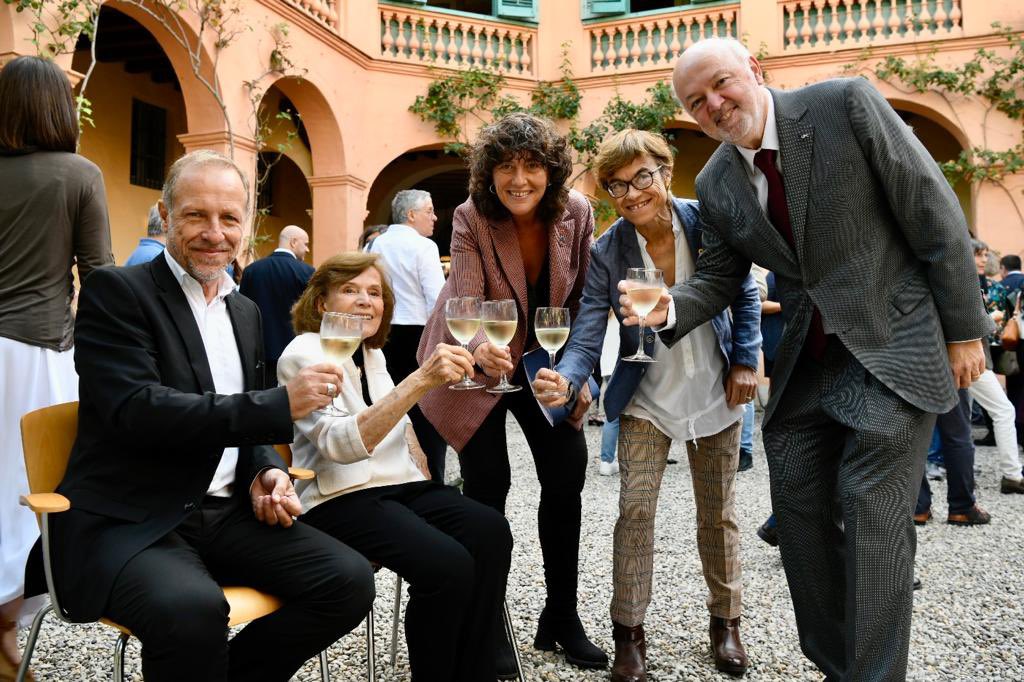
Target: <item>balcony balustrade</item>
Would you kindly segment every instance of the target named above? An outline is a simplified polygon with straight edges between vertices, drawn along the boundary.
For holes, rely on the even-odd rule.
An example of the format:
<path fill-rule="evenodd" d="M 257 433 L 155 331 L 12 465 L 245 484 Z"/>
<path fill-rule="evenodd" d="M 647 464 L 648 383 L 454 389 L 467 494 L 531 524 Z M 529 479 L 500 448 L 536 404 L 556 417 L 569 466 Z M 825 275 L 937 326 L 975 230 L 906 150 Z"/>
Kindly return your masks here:
<path fill-rule="evenodd" d="M 877 44 L 887 44 L 923 40 L 957 38 L 963 35 L 961 0 L 781 0 L 778 5 L 783 27 L 783 48 L 786 53 L 854 48 Z"/>

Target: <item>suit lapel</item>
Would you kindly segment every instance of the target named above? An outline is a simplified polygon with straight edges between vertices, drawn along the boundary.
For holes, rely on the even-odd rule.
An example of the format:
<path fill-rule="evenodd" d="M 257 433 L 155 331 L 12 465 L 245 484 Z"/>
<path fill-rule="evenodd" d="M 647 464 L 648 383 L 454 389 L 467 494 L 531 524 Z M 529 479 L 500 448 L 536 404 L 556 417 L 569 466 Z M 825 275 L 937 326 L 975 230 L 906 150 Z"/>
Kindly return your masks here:
<path fill-rule="evenodd" d="M 556 307 L 562 307 L 569 294 L 569 288 L 576 278 L 565 276 L 564 268 L 571 262 L 570 252 L 575 225 L 575 219 L 567 217 L 563 220 L 558 221 L 549 231 L 548 259 L 549 277 L 550 305 Z M 548 302 L 542 302 L 545 306 Z"/>
<path fill-rule="evenodd" d="M 490 230 L 497 260 L 515 294 L 522 315 L 525 315 L 528 307 L 527 299 L 525 271 L 514 224 L 509 218 L 493 225 Z"/>
<path fill-rule="evenodd" d="M 180 284 L 175 279 L 164 257 L 153 259 L 151 271 L 159 291 L 159 296 L 172 319 L 185 347 L 189 362 L 201 392 L 214 392 L 215 388 L 203 342 L 194 316 Z"/>
<path fill-rule="evenodd" d="M 234 291 L 225 298 L 227 309 L 231 320 L 236 342 L 241 358 L 244 380 L 244 391 L 257 390 L 263 388 L 263 381 L 257 381 L 256 373 L 258 368 L 262 370 L 262 362 L 258 362 L 256 342 L 260 335 L 256 307 L 244 305 L 238 292 Z"/>
<path fill-rule="evenodd" d="M 767 251 L 782 257 L 793 270 L 799 269 L 794 252 L 785 239 L 771 223 L 765 212 L 761 207 L 747 173 L 744 161 L 735 147 L 730 145 L 730 153 L 725 156 L 722 172 L 722 185 L 728 189 L 723 195 L 732 199 L 735 203 L 733 215 L 738 217 L 736 224 L 725 227 L 734 231 L 734 243 L 747 244 L 750 248 L 744 250 L 751 255 Z M 773 263 L 771 269 L 777 271 L 781 268 Z M 756 262 L 761 262 L 755 257 L 751 257 Z"/>
<path fill-rule="evenodd" d="M 813 151 L 813 126 L 801 120 L 806 110 L 802 104 L 788 96 L 785 92 L 772 91 L 776 109 L 776 125 L 778 130 L 784 187 L 793 235 L 799 258 L 803 258 L 803 240 L 806 223 L 807 207 Z"/>
<path fill-rule="evenodd" d="M 627 268 L 643 268 L 645 265 L 637 237 L 635 226 L 624 218 L 617 236 L 621 241 L 621 248 L 618 252 L 622 254 L 622 259 L 619 264 L 620 271 L 612 274 L 612 279 L 616 282 L 626 277 Z"/>

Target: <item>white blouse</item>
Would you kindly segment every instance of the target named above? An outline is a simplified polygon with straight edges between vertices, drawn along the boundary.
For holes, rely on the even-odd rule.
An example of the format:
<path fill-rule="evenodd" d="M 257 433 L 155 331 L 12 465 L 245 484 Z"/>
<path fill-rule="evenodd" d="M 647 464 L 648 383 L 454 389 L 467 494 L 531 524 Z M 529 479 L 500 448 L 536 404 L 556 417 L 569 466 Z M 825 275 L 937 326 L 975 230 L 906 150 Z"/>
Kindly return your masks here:
<path fill-rule="evenodd" d="M 349 359 L 342 364 L 345 374 L 341 391 L 334 403 L 349 416 L 335 417 L 316 411 L 294 423 L 294 441 L 291 446 L 294 466 L 311 469 L 317 474 L 313 481 L 296 481 L 295 486 L 305 512 L 335 496 L 363 489 L 426 480 L 413 460 L 405 435 L 409 419 L 405 415 L 371 452 L 366 449 L 358 430 L 357 415 L 368 407 L 363 399 L 359 368 Z M 278 380 L 283 386 L 303 368 L 326 361 L 317 333 L 306 332 L 293 339 L 282 353 L 277 365 Z M 384 355 L 379 349 L 370 349 L 363 346 L 363 357 L 370 397 L 375 402 L 394 389 L 394 383 L 387 371 Z"/>

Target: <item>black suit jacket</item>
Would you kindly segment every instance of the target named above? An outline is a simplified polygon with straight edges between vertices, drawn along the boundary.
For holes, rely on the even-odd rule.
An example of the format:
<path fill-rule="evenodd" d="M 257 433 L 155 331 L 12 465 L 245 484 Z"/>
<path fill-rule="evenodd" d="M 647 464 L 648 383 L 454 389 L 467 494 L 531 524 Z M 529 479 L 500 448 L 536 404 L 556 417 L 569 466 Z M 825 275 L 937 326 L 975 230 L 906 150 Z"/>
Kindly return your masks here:
<path fill-rule="evenodd" d="M 291 319 L 291 308 L 305 289 L 315 269 L 311 266 L 286 253 L 276 252 L 252 263 L 244 270 L 240 286 L 241 293 L 256 303 L 262 313 L 263 323 L 263 338 L 268 364 L 274 366 L 287 344 L 295 337 Z M 269 378 L 272 384 L 274 376 Z"/>
<path fill-rule="evenodd" d="M 239 446 L 235 495 L 247 503 L 250 485 L 257 472 L 266 467 L 283 468 L 283 463 L 269 444 L 291 441 L 293 431 L 286 389 L 262 390 L 262 352 L 259 311 L 253 303 L 236 292 L 225 298 L 242 361 L 246 392 L 233 395 L 217 395 L 199 330 L 184 294 L 163 257 L 129 268 L 108 267 L 93 272 L 82 289 L 75 329 L 75 361 L 80 380 L 79 429 L 67 471 L 58 491 L 70 499 L 72 510 L 51 517 L 51 543 L 55 583 L 66 617 L 84 623 L 100 618 L 116 576 L 130 558 L 174 529 L 203 499 L 225 447 Z"/>

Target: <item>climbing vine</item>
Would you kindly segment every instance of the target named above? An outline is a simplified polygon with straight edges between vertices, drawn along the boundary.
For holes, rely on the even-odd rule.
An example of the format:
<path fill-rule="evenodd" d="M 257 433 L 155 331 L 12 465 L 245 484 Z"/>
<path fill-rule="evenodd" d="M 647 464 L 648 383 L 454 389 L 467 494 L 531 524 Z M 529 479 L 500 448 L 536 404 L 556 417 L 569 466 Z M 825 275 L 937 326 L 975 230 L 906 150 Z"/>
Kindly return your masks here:
<path fill-rule="evenodd" d="M 929 92 L 937 93 L 946 100 L 962 128 L 954 101 L 963 99 L 979 101 L 985 106 L 982 144 L 960 152 L 957 158 L 939 164 L 950 184 L 990 182 L 1011 194 L 1003 182 L 1005 177 L 1024 170 L 1024 125 L 1020 142 L 1007 149 L 992 149 L 987 141 L 989 115 L 996 110 L 1014 121 L 1024 122 L 1024 36 L 1009 27 L 994 22 L 993 29 L 1005 39 L 1010 51 L 1006 56 L 990 49 L 979 48 L 970 59 L 952 68 L 944 68 L 937 64 L 934 52 L 912 61 L 891 55 L 884 58 L 873 70 L 878 79 L 906 92 L 922 93 Z M 1019 204 L 1011 197 L 1011 202 L 1023 222 L 1024 218 Z"/>

